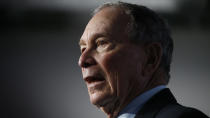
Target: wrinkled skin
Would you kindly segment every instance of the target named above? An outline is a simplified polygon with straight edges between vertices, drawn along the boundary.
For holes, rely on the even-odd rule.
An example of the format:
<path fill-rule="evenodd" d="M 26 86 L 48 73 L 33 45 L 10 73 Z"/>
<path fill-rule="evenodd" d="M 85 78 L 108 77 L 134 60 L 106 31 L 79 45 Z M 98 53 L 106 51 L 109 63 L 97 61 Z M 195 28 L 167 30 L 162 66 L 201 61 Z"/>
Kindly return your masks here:
<path fill-rule="evenodd" d="M 134 98 L 138 95 L 146 90 L 148 79 L 145 75 L 144 69 L 145 70 L 147 59 L 147 55 L 145 52 L 144 46 L 140 44 L 135 44 L 131 42 L 128 37 L 128 33 L 127 28 L 131 18 L 120 9 L 118 8 L 105 8 L 100 11 L 91 19 L 86 27 L 84 32 L 80 40 L 81 55 L 78 63 L 82 70 L 82 74 L 87 86 L 90 98 L 91 103 L 97 106 L 103 110 L 110 117 L 115 117 L 120 110 L 124 107 Z"/>

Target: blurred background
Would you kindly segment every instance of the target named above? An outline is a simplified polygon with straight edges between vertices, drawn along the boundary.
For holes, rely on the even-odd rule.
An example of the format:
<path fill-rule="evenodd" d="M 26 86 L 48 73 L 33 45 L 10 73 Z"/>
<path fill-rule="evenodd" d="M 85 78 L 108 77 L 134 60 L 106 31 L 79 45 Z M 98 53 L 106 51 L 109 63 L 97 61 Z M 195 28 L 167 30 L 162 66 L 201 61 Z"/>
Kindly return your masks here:
<path fill-rule="evenodd" d="M 80 69 L 77 64 L 80 53 L 79 49 L 78 42 L 88 21 L 91 17 L 91 12 L 99 5 L 108 1 L 104 0 L 15 0 L 0 0 L 0 19 L 1 59 L 1 91 L 0 102 L 2 108 L 0 118 L 106 118 L 105 114 L 103 113 L 89 102 L 89 98 L 85 84 L 82 79 Z M 172 91 L 180 103 L 187 106 L 196 107 L 208 115 L 210 115 L 210 94 L 209 90 L 210 80 L 210 73 L 209 69 L 210 63 L 210 10 L 210 0 L 122 0 L 122 1 L 144 5 L 156 11 L 167 20 L 171 27 L 175 45 L 173 61 L 171 71 L 171 79 L 168 86 Z"/>

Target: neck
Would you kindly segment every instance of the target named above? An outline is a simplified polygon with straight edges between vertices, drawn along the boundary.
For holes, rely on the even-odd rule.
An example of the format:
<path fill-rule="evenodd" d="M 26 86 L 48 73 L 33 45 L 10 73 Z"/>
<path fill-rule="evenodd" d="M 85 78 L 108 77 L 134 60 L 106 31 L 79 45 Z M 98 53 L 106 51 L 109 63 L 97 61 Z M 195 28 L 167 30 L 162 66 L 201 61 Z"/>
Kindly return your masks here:
<path fill-rule="evenodd" d="M 107 114 L 107 118 L 116 118 L 120 110 L 120 102 L 118 101 L 120 101 L 118 97 L 117 99 L 113 100 L 106 104 L 100 107 L 100 108 L 103 112 Z"/>
<path fill-rule="evenodd" d="M 105 105 L 104 105 L 101 107 L 100 108 L 103 112 L 107 114 L 107 118 L 116 118 L 121 110 L 125 107 L 135 98 L 143 92 L 145 91 L 139 91 L 141 90 L 137 89 L 136 85 L 130 85 L 134 87 L 130 87 L 127 95 L 122 97 L 116 97 L 117 99 L 111 101 Z M 134 82 L 135 84 L 138 82 Z"/>
<path fill-rule="evenodd" d="M 166 84 L 163 74 L 159 72 L 156 72 L 149 80 L 144 87 L 144 89 L 143 90 L 140 86 L 140 88 L 137 87 L 139 87 L 139 83 L 138 82 L 134 82 L 132 86 L 134 87 L 130 87 L 130 89 L 127 95 L 122 97 L 116 97 L 116 99 L 114 100 L 112 100 L 106 104 L 100 107 L 100 108 L 103 112 L 107 114 L 107 118 L 116 118 L 121 110 L 125 107 L 135 98 L 139 95 L 146 91 L 151 89 L 159 85 L 166 85 Z"/>

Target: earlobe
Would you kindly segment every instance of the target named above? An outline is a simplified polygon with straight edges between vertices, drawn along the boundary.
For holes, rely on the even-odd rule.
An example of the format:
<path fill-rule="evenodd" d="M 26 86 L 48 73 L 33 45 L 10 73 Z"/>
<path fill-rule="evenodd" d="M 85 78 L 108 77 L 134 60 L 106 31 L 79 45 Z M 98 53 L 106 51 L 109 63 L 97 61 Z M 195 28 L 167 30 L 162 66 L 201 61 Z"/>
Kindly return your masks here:
<path fill-rule="evenodd" d="M 151 43 L 145 46 L 145 52 L 147 57 L 145 62 L 144 73 L 145 76 L 152 76 L 153 74 L 158 68 L 160 64 L 162 55 L 162 48 L 160 43 L 154 42 L 155 43 Z"/>

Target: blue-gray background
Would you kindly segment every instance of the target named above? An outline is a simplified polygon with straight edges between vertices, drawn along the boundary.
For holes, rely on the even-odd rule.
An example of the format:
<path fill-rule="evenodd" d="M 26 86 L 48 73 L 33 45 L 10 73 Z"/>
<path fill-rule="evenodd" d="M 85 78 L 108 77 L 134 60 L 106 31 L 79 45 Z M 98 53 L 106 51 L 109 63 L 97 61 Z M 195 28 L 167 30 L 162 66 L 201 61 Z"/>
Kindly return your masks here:
<path fill-rule="evenodd" d="M 90 18 L 90 14 L 94 8 L 105 1 L 91 0 L 11 0 L 0 0 L 1 26 L 0 28 L 1 32 L 0 39 L 1 37 L 1 87 L 2 93 L 0 97 L 2 110 L 0 117 L 5 118 L 106 118 L 105 114 L 94 106 L 90 104 L 88 95 L 85 84 L 82 79 L 80 69 L 77 64 L 80 53 L 78 43 L 85 26 Z M 165 17 L 171 26 L 175 45 L 174 55 L 171 70 L 171 80 L 168 86 L 172 91 L 180 103 L 187 106 L 196 107 L 208 115 L 210 115 L 210 94 L 209 90 L 210 78 L 210 52 L 209 54 L 210 46 L 210 4 L 209 0 L 200 0 L 198 1 L 192 0 L 133 0 L 132 3 L 144 4 L 160 13 L 164 17 Z"/>

